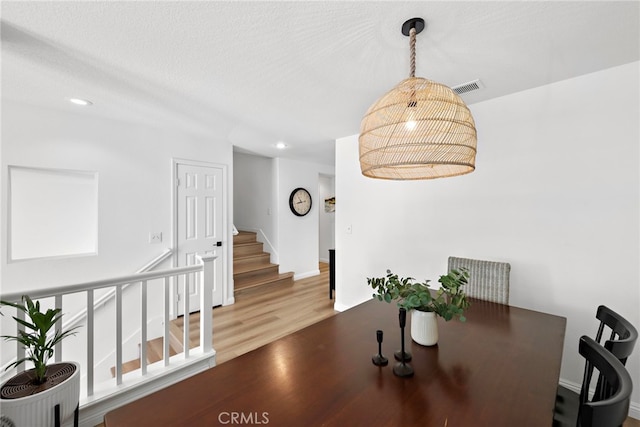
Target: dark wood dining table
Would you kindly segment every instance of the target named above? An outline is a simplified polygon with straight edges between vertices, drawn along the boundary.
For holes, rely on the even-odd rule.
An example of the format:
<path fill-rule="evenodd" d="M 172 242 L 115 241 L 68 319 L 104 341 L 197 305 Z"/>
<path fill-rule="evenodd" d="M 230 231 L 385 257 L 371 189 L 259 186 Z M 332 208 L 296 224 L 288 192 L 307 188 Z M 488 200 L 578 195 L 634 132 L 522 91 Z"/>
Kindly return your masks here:
<path fill-rule="evenodd" d="M 397 306 L 374 300 L 369 301 L 110 412 L 105 415 L 105 427 L 136 426 L 205 426 L 228 425 L 313 426 L 446 426 L 450 427 L 485 426 L 494 427 L 551 426 L 560 370 L 566 318 L 530 310 L 472 299 L 466 314 L 467 322 L 438 320 L 439 340 L 436 346 L 426 347 L 411 342 L 408 319 L 405 335 L 407 349 L 412 355 L 413 377 L 401 378 L 393 374 L 394 354 L 401 342 Z M 382 352 L 389 360 L 388 366 L 379 367 L 372 364 L 372 356 L 377 353 L 376 333 L 378 329 L 385 331 Z"/>

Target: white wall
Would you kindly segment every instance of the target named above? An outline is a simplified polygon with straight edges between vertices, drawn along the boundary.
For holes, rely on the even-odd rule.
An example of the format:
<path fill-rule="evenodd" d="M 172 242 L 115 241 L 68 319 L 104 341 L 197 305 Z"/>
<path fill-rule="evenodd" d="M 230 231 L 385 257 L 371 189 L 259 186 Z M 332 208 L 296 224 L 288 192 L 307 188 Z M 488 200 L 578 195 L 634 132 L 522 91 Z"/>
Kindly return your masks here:
<path fill-rule="evenodd" d="M 172 233 L 171 162 L 172 157 L 230 164 L 232 160 L 231 144 L 196 137 L 168 129 L 154 129 L 150 127 L 104 121 L 81 114 L 71 114 L 50 110 L 43 110 L 3 101 L 2 116 L 2 172 L 3 230 L 6 230 L 7 164 L 48 168 L 97 171 L 99 175 L 99 219 L 98 256 L 92 256 L 7 263 L 6 256 L 2 256 L 1 267 L 2 292 L 14 292 L 24 289 L 37 289 L 132 273 L 170 246 Z M 161 244 L 148 244 L 148 232 L 162 232 L 163 240 Z"/>
<path fill-rule="evenodd" d="M 359 172 L 357 135 L 340 139 L 336 142 L 336 196 L 339 203 L 336 218 L 336 309 L 344 309 L 369 299 L 372 293 L 366 284 L 366 277 L 381 276 L 388 267 L 399 274 L 435 280 L 447 270 L 447 257 L 451 255 L 511 262 L 511 304 L 567 317 L 567 325 L 561 379 L 580 384 L 583 364 L 577 352 L 578 338 L 585 333 L 594 337 L 597 327 L 595 312 L 598 305 L 607 304 L 640 328 L 639 215 L 639 66 L 638 62 L 481 103 L 471 105 L 478 129 L 477 170 L 472 174 L 446 179 L 412 182 L 392 182 L 364 178 Z M 640 384 L 640 350 L 627 363 L 635 384 Z M 633 396 L 634 416 L 640 416 L 640 391 L 637 386 Z M 352 235 L 345 231 L 352 225 Z"/>
<path fill-rule="evenodd" d="M 319 186 L 318 182 L 320 174 L 333 174 L 335 169 L 331 166 L 279 158 L 275 160 L 276 170 L 276 202 L 279 262 L 280 262 L 280 272 L 293 271 L 295 280 L 319 274 L 319 210 L 323 208 L 318 191 Z M 309 214 L 303 217 L 296 216 L 289 210 L 289 197 L 292 191 L 300 186 L 308 190 L 312 197 L 312 208 Z"/>
<path fill-rule="evenodd" d="M 335 212 L 326 212 L 324 206 L 324 200 L 335 196 L 335 177 L 322 175 L 319 178 L 319 198 L 318 202 L 319 212 L 319 260 L 328 263 L 329 261 L 329 249 L 334 249 L 335 243 Z"/>
<path fill-rule="evenodd" d="M 324 211 L 324 203 L 325 193 L 333 193 L 333 180 L 329 177 L 334 173 L 335 167 L 281 158 L 274 159 L 234 152 L 234 223 L 239 229 L 258 232 L 258 240 L 265 243 L 265 250 L 271 253 L 271 262 L 280 264 L 280 272 L 294 272 L 295 280 L 319 274 L 318 263 L 323 257 L 320 247 L 328 247 L 333 245 L 333 230 L 329 231 L 331 220 Z M 289 210 L 289 195 L 297 187 L 306 188 L 312 195 L 312 211 L 304 217 L 297 217 Z M 324 257 L 328 261 L 328 251 Z"/>
<path fill-rule="evenodd" d="M 274 160 L 266 157 L 234 152 L 233 156 L 234 170 L 234 215 L 233 222 L 239 230 L 256 231 L 258 240 L 265 243 L 264 250 L 272 254 L 271 260 L 274 264 L 279 262 L 277 247 L 276 219 L 274 207 Z"/>
<path fill-rule="evenodd" d="M 72 284 L 133 273 L 172 245 L 172 158 L 190 159 L 232 165 L 232 148 L 229 143 L 211 140 L 174 129 L 157 129 L 147 126 L 101 120 L 87 114 L 41 109 L 26 105 L 2 101 L 2 172 L 0 185 L 2 197 L 2 231 L 7 230 L 7 165 L 15 165 L 45 168 L 95 171 L 99 174 L 98 203 L 98 254 L 93 256 L 32 260 L 7 263 L 5 235 L 3 233 L 0 281 L 2 294 Z M 97 346 L 113 347 L 113 334 L 109 325 L 98 326 L 101 332 L 96 342 Z M 149 244 L 149 232 L 162 232 L 162 244 Z M 232 245 L 225 242 L 228 270 L 230 265 Z M 63 311 L 67 317 L 73 315 L 75 309 L 70 309 L 65 299 Z M 159 298 L 161 294 L 149 288 L 150 299 Z M 232 218 L 232 207 L 227 205 L 227 218 Z M 231 193 L 232 183 L 227 181 L 227 192 Z M 135 306 L 126 312 L 137 313 Z M 8 326 L 13 322 L 3 322 L 2 327 Z M 100 357 L 100 349 L 96 349 L 96 357 Z M 125 322 L 125 328 L 135 322 Z M 225 241 L 231 237 L 230 228 Z M 150 319 L 154 315 L 150 308 Z"/>

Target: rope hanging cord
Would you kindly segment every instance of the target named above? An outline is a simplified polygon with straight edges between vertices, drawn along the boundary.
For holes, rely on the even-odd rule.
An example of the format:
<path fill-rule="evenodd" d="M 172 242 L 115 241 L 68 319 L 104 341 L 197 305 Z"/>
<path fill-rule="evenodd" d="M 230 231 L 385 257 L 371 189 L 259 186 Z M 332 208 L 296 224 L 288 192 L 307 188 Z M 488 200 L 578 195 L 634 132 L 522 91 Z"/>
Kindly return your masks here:
<path fill-rule="evenodd" d="M 415 78 L 416 58 L 416 48 L 415 50 L 416 42 L 416 31 L 415 27 L 411 28 L 409 33 L 410 39 L 410 78 Z M 409 102 L 407 106 L 410 107 L 417 107 L 416 93 L 414 88 L 411 92 Z"/>
<path fill-rule="evenodd" d="M 415 77 L 416 61 L 416 29 L 411 27 L 410 32 L 410 77 Z"/>

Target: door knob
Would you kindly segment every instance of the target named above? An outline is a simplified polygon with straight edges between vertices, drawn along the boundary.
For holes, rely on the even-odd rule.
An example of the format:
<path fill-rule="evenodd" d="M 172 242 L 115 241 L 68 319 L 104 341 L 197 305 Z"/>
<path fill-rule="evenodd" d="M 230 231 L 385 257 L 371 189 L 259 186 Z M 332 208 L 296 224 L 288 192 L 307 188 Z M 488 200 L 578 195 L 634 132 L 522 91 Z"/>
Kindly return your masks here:
<path fill-rule="evenodd" d="M 222 241 L 217 241 L 215 245 L 215 246 L 219 247 L 222 246 Z"/>

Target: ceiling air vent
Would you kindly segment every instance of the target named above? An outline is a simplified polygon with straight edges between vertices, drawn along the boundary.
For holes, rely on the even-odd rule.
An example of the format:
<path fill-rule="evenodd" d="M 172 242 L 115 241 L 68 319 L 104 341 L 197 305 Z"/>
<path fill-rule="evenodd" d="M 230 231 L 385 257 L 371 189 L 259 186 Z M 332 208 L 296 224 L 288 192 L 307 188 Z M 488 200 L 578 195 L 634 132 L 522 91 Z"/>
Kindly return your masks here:
<path fill-rule="evenodd" d="M 478 90 L 484 87 L 483 83 L 478 79 L 473 81 L 462 84 L 456 86 L 451 88 L 454 92 L 460 95 L 463 94 Z"/>

